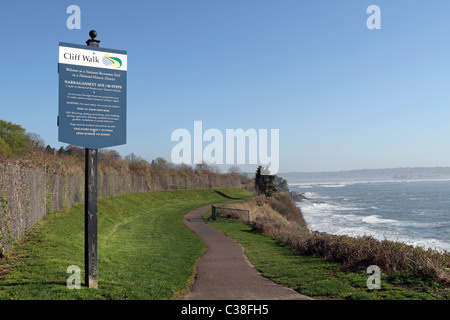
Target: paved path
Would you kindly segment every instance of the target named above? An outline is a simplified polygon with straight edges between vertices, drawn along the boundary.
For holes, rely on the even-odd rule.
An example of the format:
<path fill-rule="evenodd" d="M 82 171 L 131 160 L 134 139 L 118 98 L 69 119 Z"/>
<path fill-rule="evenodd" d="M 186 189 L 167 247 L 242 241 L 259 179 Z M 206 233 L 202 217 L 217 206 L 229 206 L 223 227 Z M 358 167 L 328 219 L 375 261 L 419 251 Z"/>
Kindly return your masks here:
<path fill-rule="evenodd" d="M 244 253 L 242 246 L 237 243 L 216 230 L 206 225 L 201 216 L 211 206 L 207 206 L 197 209 L 185 215 L 183 219 L 184 224 L 199 236 L 207 245 L 207 250 L 198 262 L 196 278 L 190 292 L 183 297 L 184 300 L 312 300 L 312 298 L 302 295 L 293 290 L 277 284 L 263 277 L 250 263 Z"/>

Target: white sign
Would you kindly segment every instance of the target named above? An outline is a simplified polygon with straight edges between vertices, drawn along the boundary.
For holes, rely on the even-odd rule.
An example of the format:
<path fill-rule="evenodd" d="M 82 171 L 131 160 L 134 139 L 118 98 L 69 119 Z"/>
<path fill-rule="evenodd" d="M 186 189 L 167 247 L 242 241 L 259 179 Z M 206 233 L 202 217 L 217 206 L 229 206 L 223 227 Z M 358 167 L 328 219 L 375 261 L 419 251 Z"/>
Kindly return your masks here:
<path fill-rule="evenodd" d="M 116 53 L 103 51 L 84 49 L 60 45 L 59 48 L 59 64 L 65 64 L 92 67 L 123 71 L 127 71 L 127 55 L 123 54 Z"/>

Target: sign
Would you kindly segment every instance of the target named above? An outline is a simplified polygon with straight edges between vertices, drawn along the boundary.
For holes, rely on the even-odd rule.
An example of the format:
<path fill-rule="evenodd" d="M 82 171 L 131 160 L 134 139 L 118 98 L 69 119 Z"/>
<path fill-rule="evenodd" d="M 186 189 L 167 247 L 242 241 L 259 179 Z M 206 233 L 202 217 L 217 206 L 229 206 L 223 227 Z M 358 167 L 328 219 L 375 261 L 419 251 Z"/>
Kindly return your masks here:
<path fill-rule="evenodd" d="M 63 43 L 59 43 L 59 63 L 58 67 L 59 77 L 59 106 L 58 127 L 59 141 L 84 148 L 97 149 L 120 145 L 126 143 L 127 56 L 126 51 L 92 47 Z"/>

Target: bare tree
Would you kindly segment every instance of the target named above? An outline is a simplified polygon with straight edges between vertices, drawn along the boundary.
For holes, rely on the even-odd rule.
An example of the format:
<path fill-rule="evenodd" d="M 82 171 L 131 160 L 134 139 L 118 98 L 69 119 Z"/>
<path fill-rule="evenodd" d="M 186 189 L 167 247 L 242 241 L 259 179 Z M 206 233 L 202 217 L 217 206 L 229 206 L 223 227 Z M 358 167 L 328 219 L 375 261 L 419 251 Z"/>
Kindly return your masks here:
<path fill-rule="evenodd" d="M 152 160 L 151 167 L 152 170 L 166 170 L 171 168 L 170 164 L 168 161 L 161 157 L 159 157 L 154 160 Z"/>
<path fill-rule="evenodd" d="M 34 151 L 42 151 L 46 148 L 44 139 L 38 134 L 34 133 L 29 132 L 31 133 L 27 133 L 31 143 L 31 150 Z"/>
<path fill-rule="evenodd" d="M 240 172 L 241 172 L 239 167 L 237 166 L 232 166 L 228 169 L 228 173 L 231 174 L 240 174 Z"/>

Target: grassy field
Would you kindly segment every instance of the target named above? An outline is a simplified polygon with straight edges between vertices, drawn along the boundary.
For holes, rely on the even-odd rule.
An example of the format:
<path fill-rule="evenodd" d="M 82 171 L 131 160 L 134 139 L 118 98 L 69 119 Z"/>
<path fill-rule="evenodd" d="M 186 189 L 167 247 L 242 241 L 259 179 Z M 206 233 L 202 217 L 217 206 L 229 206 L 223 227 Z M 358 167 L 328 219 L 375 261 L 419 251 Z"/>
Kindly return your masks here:
<path fill-rule="evenodd" d="M 210 222 L 210 225 L 240 243 L 244 248 L 247 256 L 252 264 L 266 277 L 275 282 L 288 286 L 301 293 L 319 299 L 360 300 L 433 300 L 450 299 L 450 294 L 447 289 L 429 287 L 425 284 L 417 284 L 415 289 L 407 288 L 403 286 L 395 285 L 396 279 L 388 279 L 381 272 L 381 290 L 367 289 L 367 280 L 370 275 L 366 274 L 365 270 L 357 271 L 344 270 L 340 264 L 329 262 L 324 259 L 313 256 L 302 255 L 290 247 L 281 243 L 272 237 L 253 231 L 251 225 L 218 220 Z"/>
<path fill-rule="evenodd" d="M 63 212 L 49 215 L 35 226 L 8 252 L 8 258 L 0 260 L 0 300 L 11 300 L 168 300 L 180 298 L 188 288 L 198 260 L 206 249 L 205 244 L 181 222 L 183 215 L 194 209 L 208 204 L 252 196 L 252 194 L 242 189 L 161 191 L 104 198 L 99 200 L 98 254 L 99 278 L 99 290 L 93 290 L 82 286 L 80 290 L 68 290 L 67 283 L 69 266 L 76 265 L 81 268 L 81 283 L 84 284 L 84 205 L 80 204 Z M 317 299 L 337 299 L 360 300 L 376 299 L 397 300 L 413 299 L 417 300 L 450 299 L 449 291 L 418 284 L 415 290 L 396 285 L 396 279 L 389 279 L 382 273 L 381 290 L 368 290 L 366 284 L 368 276 L 364 270 L 351 272 L 343 269 L 341 265 L 312 256 L 301 255 L 296 251 L 271 237 L 254 231 L 250 225 L 215 220 L 211 225 L 242 244 L 250 261 L 266 277 Z"/>
<path fill-rule="evenodd" d="M 129 299 L 138 300 L 165 300 L 178 298 L 188 289 L 197 262 L 206 248 L 205 244 L 182 223 L 182 216 L 193 209 L 209 204 L 253 195 L 242 189 L 227 188 L 215 190 L 196 190 L 162 191 L 127 195 L 99 199 L 98 220 L 98 248 L 99 290 L 89 289 L 84 286 L 84 203 L 63 212 L 49 215 L 32 228 L 8 253 L 8 258 L 0 260 L 0 300 L 42 300 L 88 299 L 115 300 Z M 75 264 L 81 268 L 81 290 L 71 290 L 67 289 L 67 268 Z"/>

